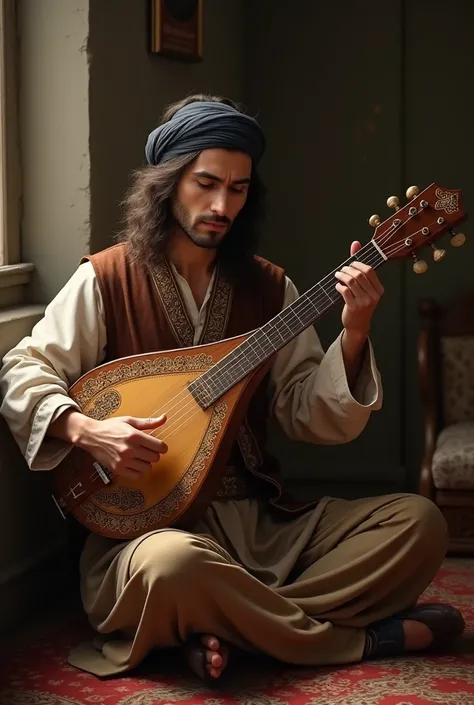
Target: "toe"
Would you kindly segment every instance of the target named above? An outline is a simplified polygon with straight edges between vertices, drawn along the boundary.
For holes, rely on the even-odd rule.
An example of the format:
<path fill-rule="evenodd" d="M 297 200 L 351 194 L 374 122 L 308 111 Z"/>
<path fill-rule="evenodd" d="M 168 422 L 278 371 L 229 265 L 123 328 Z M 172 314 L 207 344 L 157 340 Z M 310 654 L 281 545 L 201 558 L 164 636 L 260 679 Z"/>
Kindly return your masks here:
<path fill-rule="evenodd" d="M 213 667 L 208 667 L 208 672 L 210 676 L 216 679 L 219 678 L 222 672 L 221 669 L 217 669 Z"/>
<path fill-rule="evenodd" d="M 220 645 L 218 639 L 212 635 L 206 634 L 201 637 L 201 639 L 202 643 L 209 649 L 213 651 L 218 651 Z"/>
<path fill-rule="evenodd" d="M 192 641 L 188 642 L 186 647 L 188 662 L 194 672 L 201 677 L 210 677 L 214 679 L 218 679 L 227 666 L 229 655 L 229 651 L 228 647 L 222 644 L 215 636 L 209 634 L 199 635 L 194 646 Z"/>
<path fill-rule="evenodd" d="M 222 656 L 218 653 L 213 651 L 206 651 L 206 657 L 208 664 L 212 665 L 214 667 L 219 668 L 223 665 L 223 660 Z"/>

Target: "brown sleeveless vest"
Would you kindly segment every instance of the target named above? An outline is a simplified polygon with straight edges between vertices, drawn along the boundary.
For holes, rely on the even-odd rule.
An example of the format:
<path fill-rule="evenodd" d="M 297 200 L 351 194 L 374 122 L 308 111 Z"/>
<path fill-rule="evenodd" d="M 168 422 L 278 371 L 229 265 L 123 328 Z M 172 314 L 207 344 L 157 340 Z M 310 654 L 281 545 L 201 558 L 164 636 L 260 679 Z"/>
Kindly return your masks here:
<path fill-rule="evenodd" d="M 167 258 L 163 255 L 158 267 L 152 271 L 132 259 L 126 244 L 118 244 L 98 253 L 83 258 L 82 262 L 89 260 L 93 265 L 104 303 L 107 334 L 106 362 L 128 356 L 194 346 L 194 331 Z M 232 282 L 218 269 L 209 302 L 206 321 L 198 344 L 205 344 L 246 333 L 263 325 L 282 310 L 285 288 L 285 274 L 282 269 L 259 257 L 254 257 L 244 274 Z M 236 499 L 254 495 L 268 496 L 273 505 L 288 509 L 297 508 L 289 498 L 283 499 L 276 460 L 266 451 L 268 407 L 267 389 L 268 375 L 259 386 L 249 406 L 246 418 L 239 430 L 237 443 L 223 475 L 216 499 L 232 498 Z"/>

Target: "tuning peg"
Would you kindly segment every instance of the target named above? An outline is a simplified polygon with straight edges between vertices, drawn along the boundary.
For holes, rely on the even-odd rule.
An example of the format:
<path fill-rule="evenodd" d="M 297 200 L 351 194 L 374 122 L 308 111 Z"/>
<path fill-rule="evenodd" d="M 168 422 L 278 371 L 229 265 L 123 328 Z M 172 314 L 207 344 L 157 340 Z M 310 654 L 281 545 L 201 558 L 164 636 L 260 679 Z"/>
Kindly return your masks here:
<path fill-rule="evenodd" d="M 415 254 L 413 256 L 414 261 L 413 268 L 414 273 L 419 274 L 425 273 L 427 271 L 428 267 L 427 263 L 423 260 L 418 260 Z"/>
<path fill-rule="evenodd" d="M 431 244 L 431 246 L 433 250 L 433 258 L 435 262 L 437 262 L 442 260 L 446 254 L 446 250 L 438 248 L 433 244 Z"/>
<path fill-rule="evenodd" d="M 409 201 L 410 200 L 416 197 L 419 193 L 419 188 L 415 185 L 409 187 L 406 191 L 406 197 Z"/>
<path fill-rule="evenodd" d="M 450 244 L 454 247 L 458 247 L 462 246 L 465 242 L 466 241 L 466 237 L 464 233 L 457 233 L 453 230 L 449 232 L 451 232 L 452 236 L 450 240 Z"/>
<path fill-rule="evenodd" d="M 380 218 L 378 215 L 374 214 L 369 219 L 369 225 L 373 227 L 377 227 L 380 223 Z"/>
<path fill-rule="evenodd" d="M 399 201 L 398 197 L 394 196 L 392 196 L 388 198 L 386 203 L 389 208 L 393 208 L 396 210 L 400 209 L 399 208 Z"/>

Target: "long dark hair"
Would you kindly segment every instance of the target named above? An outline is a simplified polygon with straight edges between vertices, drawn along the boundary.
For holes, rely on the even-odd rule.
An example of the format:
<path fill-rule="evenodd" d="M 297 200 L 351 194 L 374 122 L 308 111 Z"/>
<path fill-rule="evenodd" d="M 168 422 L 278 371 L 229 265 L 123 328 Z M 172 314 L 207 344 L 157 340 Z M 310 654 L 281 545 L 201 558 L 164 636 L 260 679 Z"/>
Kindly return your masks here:
<path fill-rule="evenodd" d="M 123 202 L 124 212 L 124 226 L 116 239 L 120 242 L 127 242 L 135 260 L 152 267 L 158 263 L 160 255 L 173 231 L 174 223 L 170 207 L 170 200 L 185 168 L 198 156 L 199 152 L 195 152 L 173 158 L 166 162 L 157 166 L 144 166 L 134 171 L 132 183 Z M 259 227 L 263 214 L 264 187 L 257 172 L 253 170 L 246 201 L 228 233 L 219 248 L 219 257 L 229 271 L 241 270 L 242 266 L 249 262 L 256 251 L 259 240 Z M 197 101 L 212 101 L 225 103 L 241 111 L 239 106 L 229 99 L 205 94 L 195 94 L 169 106 L 163 116 L 162 123 L 166 122 L 184 105 Z"/>

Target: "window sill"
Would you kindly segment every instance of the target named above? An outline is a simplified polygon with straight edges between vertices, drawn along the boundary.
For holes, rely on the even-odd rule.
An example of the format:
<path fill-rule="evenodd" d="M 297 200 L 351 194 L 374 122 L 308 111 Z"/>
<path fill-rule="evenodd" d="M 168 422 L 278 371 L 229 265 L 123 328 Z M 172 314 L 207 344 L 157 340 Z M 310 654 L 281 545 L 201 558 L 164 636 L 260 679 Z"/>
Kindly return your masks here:
<path fill-rule="evenodd" d="M 19 263 L 16 264 L 0 266 L 0 309 L 24 304 L 26 301 L 26 292 L 35 268 L 34 264 L 28 263 Z"/>
<path fill-rule="evenodd" d="M 22 284 L 26 284 L 30 281 L 31 275 L 35 268 L 34 264 L 30 263 L 17 263 L 19 264 L 4 265 L 0 267 L 0 287 Z"/>
<path fill-rule="evenodd" d="M 43 317 L 45 306 L 39 305 L 22 305 L 0 310 L 0 359 L 23 338 L 31 333 L 32 329 L 37 322 Z"/>

